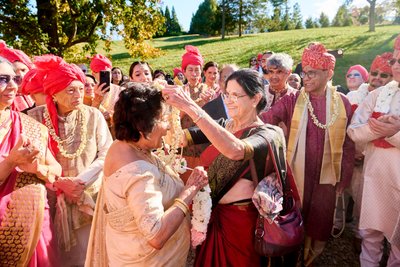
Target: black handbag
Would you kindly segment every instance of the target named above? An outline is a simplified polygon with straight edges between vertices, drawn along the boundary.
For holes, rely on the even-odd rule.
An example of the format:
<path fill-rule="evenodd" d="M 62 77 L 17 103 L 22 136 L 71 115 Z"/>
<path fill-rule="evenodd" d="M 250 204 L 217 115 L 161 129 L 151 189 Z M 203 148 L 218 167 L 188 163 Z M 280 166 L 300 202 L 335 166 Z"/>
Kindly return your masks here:
<path fill-rule="evenodd" d="M 275 218 L 271 224 L 267 219 L 260 215 L 258 216 L 256 225 L 254 246 L 257 253 L 261 255 L 270 257 L 281 256 L 299 249 L 303 243 L 304 239 L 304 229 L 303 222 L 300 210 L 296 203 L 294 196 L 294 191 L 298 192 L 295 187 L 292 189 L 290 185 L 294 185 L 293 176 L 290 169 L 287 166 L 282 147 L 280 147 L 280 153 L 278 153 L 274 143 L 267 141 L 270 155 L 267 159 L 271 159 L 276 173 L 276 179 L 278 179 L 282 186 L 283 196 L 283 210 Z M 252 158 L 250 164 L 251 174 L 255 188 L 259 182 L 254 161 Z"/>

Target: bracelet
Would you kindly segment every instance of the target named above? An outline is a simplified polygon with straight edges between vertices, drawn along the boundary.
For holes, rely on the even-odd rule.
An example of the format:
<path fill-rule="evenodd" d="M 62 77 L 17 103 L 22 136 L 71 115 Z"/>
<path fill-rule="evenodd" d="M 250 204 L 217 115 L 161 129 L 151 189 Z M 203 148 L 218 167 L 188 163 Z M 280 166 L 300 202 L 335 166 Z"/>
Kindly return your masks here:
<path fill-rule="evenodd" d="M 198 116 L 194 121 L 193 119 L 193 123 L 196 124 L 203 118 L 204 118 L 205 114 L 203 113 L 205 113 L 202 109 L 200 112 L 199 110 Z"/>
<path fill-rule="evenodd" d="M 181 203 L 177 202 L 176 201 L 173 205 L 173 206 L 178 208 L 179 209 L 183 212 L 185 218 L 188 214 L 190 212 L 187 210 L 186 209 Z"/>
<path fill-rule="evenodd" d="M 174 203 L 180 203 L 181 204 L 185 207 L 188 212 L 190 211 L 188 210 L 190 210 L 188 205 L 181 199 L 179 198 L 175 198 L 174 201 Z"/>
<path fill-rule="evenodd" d="M 244 145 L 244 159 L 242 160 L 248 160 L 252 158 L 253 158 L 254 154 L 254 150 L 253 146 L 246 141 L 244 140 L 242 140 L 242 141 Z"/>

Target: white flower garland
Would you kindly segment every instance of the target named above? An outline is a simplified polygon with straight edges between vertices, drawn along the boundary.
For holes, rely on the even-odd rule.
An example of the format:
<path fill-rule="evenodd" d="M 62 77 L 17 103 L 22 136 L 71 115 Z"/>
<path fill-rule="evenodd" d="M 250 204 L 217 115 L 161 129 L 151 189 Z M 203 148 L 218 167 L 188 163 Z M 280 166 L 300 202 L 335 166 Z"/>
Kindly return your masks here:
<path fill-rule="evenodd" d="M 395 81 L 392 81 L 382 88 L 376 101 L 376 103 L 374 109 L 375 112 L 379 112 L 385 114 L 389 113 L 391 103 L 394 96 L 399 89 L 400 91 L 399 84 L 399 83 Z"/>
<path fill-rule="evenodd" d="M 181 127 L 180 112 L 177 108 L 171 106 L 170 123 L 170 134 L 169 143 L 164 145 L 163 147 L 156 150 L 155 154 L 166 164 L 172 167 L 174 171 L 181 174 L 187 171 L 187 167 L 186 169 L 187 164 L 186 160 L 182 157 L 182 146 L 181 142 L 183 137 L 183 132 Z M 205 240 L 208 224 L 210 219 L 212 203 L 210 195 L 211 190 L 208 184 L 196 194 L 193 200 L 193 204 L 192 208 L 193 212 L 191 223 L 192 221 L 191 238 L 193 247 L 201 244 Z M 152 85 L 159 90 L 163 90 L 163 85 L 157 82 Z M 178 153 L 180 147 L 181 149 L 181 154 Z"/>
<path fill-rule="evenodd" d="M 359 106 L 365 99 L 368 95 L 369 94 L 369 90 L 368 89 L 369 85 L 365 83 L 362 83 L 357 90 L 349 92 L 346 96 L 348 99 L 351 105 L 355 105 Z"/>
<path fill-rule="evenodd" d="M 191 233 L 191 242 L 193 247 L 200 245 L 204 241 L 206 237 L 207 229 L 211 214 L 212 201 L 210 195 L 211 191 L 209 185 L 207 186 L 200 190 L 196 195 L 193 200 L 193 205 L 192 207 L 193 211 L 193 215 L 191 221 L 192 226 Z"/>

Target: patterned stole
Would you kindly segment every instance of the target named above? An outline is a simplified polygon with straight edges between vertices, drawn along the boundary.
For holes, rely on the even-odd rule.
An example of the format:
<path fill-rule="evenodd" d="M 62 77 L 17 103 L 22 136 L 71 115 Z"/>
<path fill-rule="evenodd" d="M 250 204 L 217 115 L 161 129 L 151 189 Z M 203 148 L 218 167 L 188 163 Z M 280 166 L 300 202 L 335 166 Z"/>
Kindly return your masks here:
<path fill-rule="evenodd" d="M 325 132 L 324 150 L 320 178 L 320 184 L 330 184 L 334 185 L 341 180 L 341 164 L 343 152 L 343 146 L 346 135 L 347 117 L 345 107 L 342 99 L 339 95 L 339 114 L 335 122 Z M 305 160 L 306 128 L 307 130 L 308 116 L 308 111 L 306 102 L 300 93 L 296 102 L 292 119 L 287 150 L 287 159 L 293 171 L 296 183 L 301 200 L 303 199 L 304 190 Z M 327 117 L 326 122 L 330 120 L 330 114 L 333 114 L 334 107 L 333 98 L 333 94 L 338 94 L 335 89 L 332 93 L 329 87 L 327 90 Z"/>

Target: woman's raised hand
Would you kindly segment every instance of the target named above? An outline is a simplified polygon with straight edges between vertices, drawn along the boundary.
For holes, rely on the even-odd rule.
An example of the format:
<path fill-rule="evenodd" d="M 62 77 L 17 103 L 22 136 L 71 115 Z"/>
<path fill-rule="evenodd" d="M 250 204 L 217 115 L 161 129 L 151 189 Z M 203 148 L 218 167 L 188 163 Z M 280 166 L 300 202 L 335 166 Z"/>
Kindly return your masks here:
<path fill-rule="evenodd" d="M 24 170 L 24 167 L 26 167 L 34 162 L 38 158 L 40 151 L 32 144 L 30 140 L 23 135 L 21 135 L 15 146 L 11 149 L 10 153 L 7 158 L 8 161 L 14 166 L 16 166 Z"/>
<path fill-rule="evenodd" d="M 194 102 L 190 97 L 183 89 L 181 86 L 173 85 L 166 85 L 162 91 L 163 98 L 165 99 L 166 103 L 175 107 L 176 107 L 181 110 L 184 111 L 185 107 Z"/>
<path fill-rule="evenodd" d="M 200 166 L 193 169 L 192 174 L 191 174 L 187 181 L 186 186 L 191 187 L 191 186 L 195 186 L 198 191 L 208 184 L 208 175 L 206 171 L 205 171 L 203 167 Z"/>

